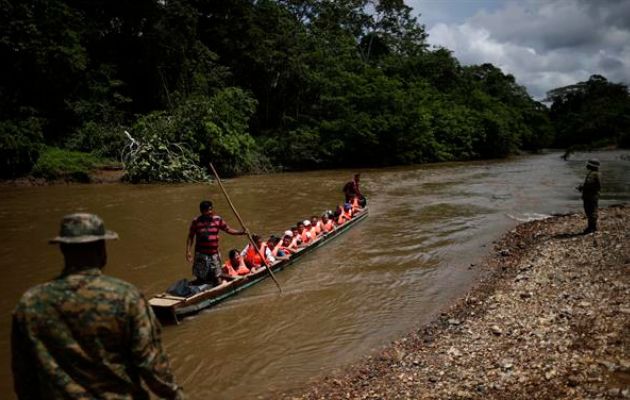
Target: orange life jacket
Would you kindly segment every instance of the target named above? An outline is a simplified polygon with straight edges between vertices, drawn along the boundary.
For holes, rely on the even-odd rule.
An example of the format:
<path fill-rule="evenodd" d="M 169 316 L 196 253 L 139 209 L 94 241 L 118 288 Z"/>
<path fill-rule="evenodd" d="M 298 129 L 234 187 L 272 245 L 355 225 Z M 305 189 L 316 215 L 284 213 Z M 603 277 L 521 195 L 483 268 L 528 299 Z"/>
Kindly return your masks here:
<path fill-rule="evenodd" d="M 334 223 L 330 218 L 326 223 L 322 225 L 322 230 L 327 233 L 328 232 L 332 231 L 334 228 Z"/>
<path fill-rule="evenodd" d="M 341 212 L 338 217 L 337 219 L 337 223 L 338 225 L 342 225 L 346 220 L 346 217 L 344 212 Z"/>
<path fill-rule="evenodd" d="M 311 241 L 312 237 L 309 237 L 308 233 L 310 232 L 305 228 L 300 235 L 300 237 L 303 245 L 304 244 L 308 243 Z"/>
<path fill-rule="evenodd" d="M 322 222 L 319 219 L 314 227 L 315 230 L 317 235 L 318 235 L 322 232 L 323 228 Z"/>
<path fill-rule="evenodd" d="M 355 211 L 359 210 L 360 208 L 359 200 L 357 196 L 355 196 L 352 203 L 352 210 Z"/>
<path fill-rule="evenodd" d="M 236 270 L 236 274 L 241 275 L 246 275 L 250 273 L 250 271 L 243 262 L 242 262 Z"/>
<path fill-rule="evenodd" d="M 341 207 L 339 207 L 338 210 L 340 213 L 336 221 L 338 225 L 341 225 L 346 222 L 346 221 L 351 219 L 351 213 L 346 211 Z"/>
<path fill-rule="evenodd" d="M 296 236 L 292 238 L 291 244 L 288 246 L 291 248 L 297 249 L 299 244 L 299 239 L 297 235 Z"/>
<path fill-rule="evenodd" d="M 230 260 L 229 260 L 225 262 L 222 268 L 223 273 L 229 276 L 237 276 L 237 273 L 233 268 L 231 264 L 232 264 Z"/>
<path fill-rule="evenodd" d="M 316 227 L 312 226 L 310 230 L 309 230 L 311 237 L 312 240 L 314 240 L 316 239 L 318 235 L 318 231 L 317 231 Z"/>
<path fill-rule="evenodd" d="M 245 265 L 242 259 L 241 258 L 241 263 L 235 268 L 232 264 L 232 260 L 228 260 L 224 263 L 223 268 L 223 272 L 228 275 L 231 276 L 245 275 L 249 274 L 249 270 Z"/>
<path fill-rule="evenodd" d="M 265 264 L 266 258 L 266 243 L 263 243 L 260 249 L 260 252 L 255 249 L 251 244 L 248 245 L 248 249 L 245 256 L 245 261 L 250 265 L 257 268 Z M 263 259 L 260 254 L 264 257 Z"/>

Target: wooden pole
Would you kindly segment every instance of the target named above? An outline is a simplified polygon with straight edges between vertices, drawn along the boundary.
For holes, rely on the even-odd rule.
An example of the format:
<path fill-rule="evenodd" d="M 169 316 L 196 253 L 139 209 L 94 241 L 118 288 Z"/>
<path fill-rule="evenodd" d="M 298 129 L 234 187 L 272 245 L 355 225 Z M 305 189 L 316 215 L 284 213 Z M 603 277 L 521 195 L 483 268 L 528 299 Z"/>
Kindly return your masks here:
<path fill-rule="evenodd" d="M 264 255 L 261 251 L 257 246 L 252 237 L 250 232 L 245 225 L 244 222 L 237 211 L 228 194 L 223 185 L 219 176 L 212 163 L 209 164 L 209 165 L 226 199 L 242 228 L 245 232 L 248 237 L 251 246 L 256 250 L 263 261 L 265 267 L 281 293 L 282 293 L 282 289 L 280 285 L 276 279 Z"/>

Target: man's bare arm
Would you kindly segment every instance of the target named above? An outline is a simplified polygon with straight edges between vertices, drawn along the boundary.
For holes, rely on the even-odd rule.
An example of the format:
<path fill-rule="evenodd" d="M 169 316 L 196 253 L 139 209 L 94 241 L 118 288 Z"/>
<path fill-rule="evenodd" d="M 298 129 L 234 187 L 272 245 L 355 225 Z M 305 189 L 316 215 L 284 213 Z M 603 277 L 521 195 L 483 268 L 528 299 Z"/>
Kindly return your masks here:
<path fill-rule="evenodd" d="M 185 254 L 186 259 L 189 263 L 192 262 L 193 259 L 192 254 L 192 248 L 194 237 L 193 235 L 189 235 L 186 242 L 186 256 Z"/>
<path fill-rule="evenodd" d="M 237 230 L 232 228 L 228 226 L 225 226 L 227 227 L 223 230 L 227 233 L 233 235 L 245 235 L 246 232 L 243 230 Z"/>

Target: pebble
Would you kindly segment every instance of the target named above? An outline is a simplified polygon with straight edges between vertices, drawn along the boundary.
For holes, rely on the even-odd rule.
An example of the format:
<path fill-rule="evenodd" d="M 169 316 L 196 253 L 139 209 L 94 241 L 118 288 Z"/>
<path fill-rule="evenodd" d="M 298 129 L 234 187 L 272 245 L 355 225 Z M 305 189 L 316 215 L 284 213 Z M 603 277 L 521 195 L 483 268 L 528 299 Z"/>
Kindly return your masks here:
<path fill-rule="evenodd" d="M 581 378 L 579 376 L 575 375 L 572 375 L 567 378 L 567 382 L 569 386 L 574 387 L 578 386 L 581 382 Z"/>
<path fill-rule="evenodd" d="M 528 276 L 521 274 L 520 274 L 516 276 L 514 280 L 516 282 L 525 281 L 523 280 L 528 280 L 529 278 Z"/>
<path fill-rule="evenodd" d="M 621 390 L 618 388 L 612 388 L 608 390 L 608 395 L 615 397 L 617 397 L 621 394 Z"/>
<path fill-rule="evenodd" d="M 470 292 L 471 296 L 448 312 L 442 313 L 435 323 L 406 342 L 396 341 L 392 346 L 402 348 L 408 357 L 400 361 L 393 357 L 358 366 L 369 372 L 361 380 L 351 374 L 341 380 L 341 385 L 327 383 L 312 387 L 311 392 L 299 400 L 317 400 L 343 398 L 416 399 L 552 398 L 577 399 L 630 398 L 630 387 L 618 380 L 617 374 L 630 372 L 630 361 L 627 350 L 627 317 L 630 313 L 630 277 L 623 261 L 630 257 L 630 226 L 630 207 L 609 209 L 609 214 L 622 216 L 614 222 L 623 228 L 609 230 L 614 234 L 601 234 L 599 247 L 593 247 L 592 237 L 576 236 L 571 240 L 557 238 L 558 234 L 576 232 L 583 228 L 583 214 L 556 217 L 519 226 L 514 234 L 496 242 L 496 253 L 486 265 L 498 273 L 488 276 L 481 284 L 489 288 Z M 602 225 L 610 224 L 610 218 L 602 215 Z M 540 233 L 540 239 L 534 238 L 536 232 Z"/>
<path fill-rule="evenodd" d="M 607 360 L 599 360 L 598 363 L 607 368 L 610 372 L 614 372 L 617 368 L 617 364 L 614 363 Z"/>
<path fill-rule="evenodd" d="M 448 354 L 454 357 L 460 357 L 462 354 L 462 352 L 458 350 L 458 349 L 454 347 L 450 347 L 446 354 Z"/>

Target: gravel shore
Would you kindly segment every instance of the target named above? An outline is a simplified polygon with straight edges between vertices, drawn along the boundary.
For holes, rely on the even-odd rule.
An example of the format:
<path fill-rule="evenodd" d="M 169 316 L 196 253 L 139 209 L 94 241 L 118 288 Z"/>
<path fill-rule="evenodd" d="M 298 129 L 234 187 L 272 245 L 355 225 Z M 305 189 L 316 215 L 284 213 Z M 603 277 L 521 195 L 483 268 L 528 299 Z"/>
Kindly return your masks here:
<path fill-rule="evenodd" d="M 630 206 L 614 206 L 600 211 L 600 232 L 588 235 L 579 234 L 586 224 L 582 214 L 559 216 L 523 224 L 507 234 L 496 244 L 495 252 L 482 267 L 489 272 L 476 288 L 431 324 L 395 342 L 378 354 L 348 368 L 343 372 L 312 383 L 305 393 L 284 395 L 288 399 L 571 399 L 630 398 Z"/>

